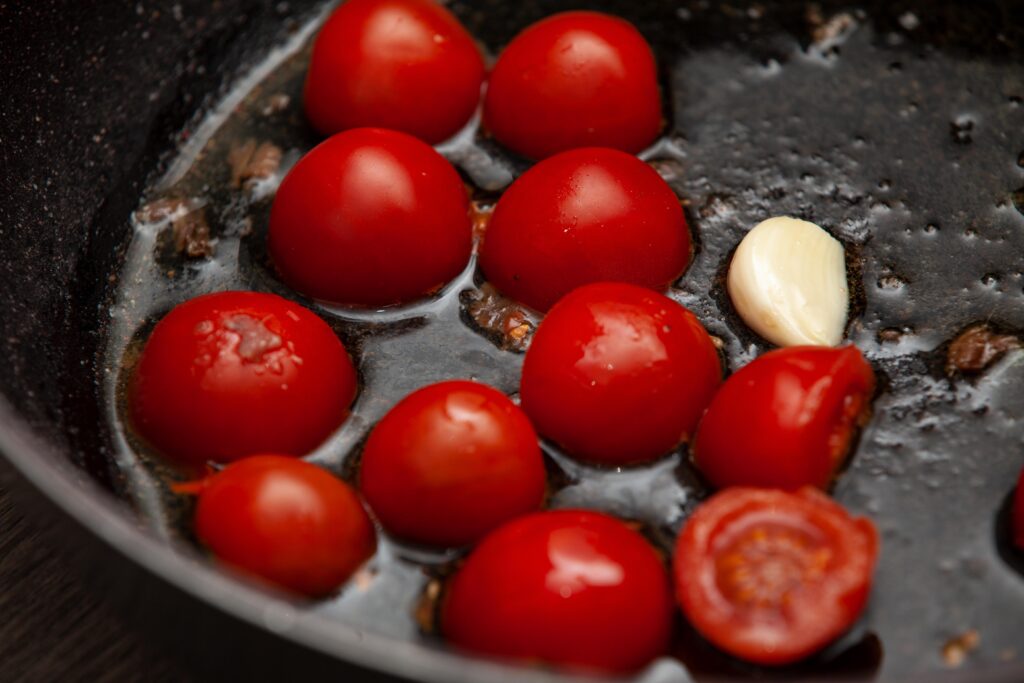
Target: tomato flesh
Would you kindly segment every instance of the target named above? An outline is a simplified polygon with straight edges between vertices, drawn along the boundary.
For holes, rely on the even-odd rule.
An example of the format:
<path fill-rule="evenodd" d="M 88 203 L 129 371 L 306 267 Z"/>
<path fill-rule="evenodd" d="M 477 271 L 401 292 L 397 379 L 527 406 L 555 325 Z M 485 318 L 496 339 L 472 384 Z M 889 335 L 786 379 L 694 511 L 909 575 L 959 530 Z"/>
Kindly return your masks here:
<path fill-rule="evenodd" d="M 486 278 L 503 294 L 543 312 L 571 290 L 594 281 L 623 281 L 663 291 L 686 270 L 691 250 L 690 237 L 682 208 L 671 188 L 649 165 L 630 155 L 610 149 L 592 148 L 565 152 L 535 165 L 513 183 L 498 202 L 485 233 L 479 261 Z"/>
<path fill-rule="evenodd" d="M 477 108 L 484 76 L 484 63 L 471 37 L 450 12 L 433 0 L 348 0 L 335 10 L 319 33 L 313 48 L 304 94 L 306 115 L 313 126 L 324 136 L 358 127 L 379 127 L 403 131 L 432 144 L 448 139 L 464 126 Z"/>
<path fill-rule="evenodd" d="M 482 541 L 451 580 L 441 610 L 441 628 L 445 639 L 461 649 L 507 659 L 539 661 L 575 668 L 621 672 L 637 670 L 665 651 L 671 630 L 672 616 L 669 582 L 662 560 L 645 539 L 619 521 L 601 513 L 579 510 L 558 510 L 529 515 L 505 524 Z"/>
<path fill-rule="evenodd" d="M 437 290 L 461 272 L 468 262 L 472 245 L 472 231 L 467 193 L 457 172 L 444 158 L 423 142 L 399 132 L 377 129 L 355 129 L 333 136 L 308 152 L 285 177 L 275 197 L 270 218 L 268 250 L 284 282 L 313 298 L 344 305 L 381 306 L 412 301 Z"/>
<path fill-rule="evenodd" d="M 221 561 L 245 573 L 284 589 L 311 597 L 320 597 L 337 589 L 364 562 L 373 554 L 376 542 L 373 527 L 355 492 L 343 482 L 317 466 L 290 457 L 275 455 L 258 455 L 238 461 L 199 483 L 195 519 L 195 531 L 198 538 Z"/>
<path fill-rule="evenodd" d="M 471 543 L 505 521 L 540 508 L 544 496 L 546 473 L 536 434 L 526 416 L 503 393 L 475 382 L 453 381 L 426 386 L 403 399 L 376 425 L 363 450 L 359 484 L 368 503 L 385 529 L 399 538 L 428 545 L 459 546 Z"/>
<path fill-rule="evenodd" d="M 303 307 L 275 295 L 250 292 L 224 292 L 200 296 L 177 306 L 158 323 L 145 344 L 128 388 L 129 421 L 136 432 L 167 456 L 185 464 L 231 461 L 254 453 L 269 451 L 298 456 L 311 451 L 344 421 L 357 389 L 356 372 L 344 347 L 325 322 Z"/>
<path fill-rule="evenodd" d="M 664 455 L 691 435 L 721 381 L 720 362 L 713 342 L 696 317 L 681 305 L 649 289 L 621 283 L 596 283 L 575 290 L 555 305 L 538 327 L 524 361 L 521 383 L 521 404 L 540 433 L 577 459 L 607 465 L 625 465 L 651 460 Z"/>
<path fill-rule="evenodd" d="M 716 487 L 752 486 L 794 489 L 804 486 L 827 487 L 847 455 L 858 427 L 867 421 L 875 385 L 874 371 L 855 346 L 838 348 L 816 347 L 790 347 L 769 352 L 759 357 L 729 377 L 712 401 L 697 431 L 693 460 L 706 478 Z"/>
<path fill-rule="evenodd" d="M 720 492 L 701 505 L 687 522 L 677 540 L 674 562 L 675 591 L 684 614 L 693 626 L 715 646 L 739 658 L 761 665 L 783 665 L 804 659 L 832 642 L 852 625 L 866 605 L 878 549 L 878 534 L 869 519 L 851 517 L 844 509 L 816 489 L 808 487 L 795 492 L 737 487 Z"/>
<path fill-rule="evenodd" d="M 662 125 L 662 114 L 655 59 L 644 37 L 629 23 L 619 18 L 595 12 L 575 11 L 553 15 L 524 29 L 502 52 L 490 75 L 484 107 L 484 124 L 497 139 L 512 150 L 533 159 L 541 159 L 566 149 L 591 146 L 611 147 L 635 154 L 653 142 Z"/>

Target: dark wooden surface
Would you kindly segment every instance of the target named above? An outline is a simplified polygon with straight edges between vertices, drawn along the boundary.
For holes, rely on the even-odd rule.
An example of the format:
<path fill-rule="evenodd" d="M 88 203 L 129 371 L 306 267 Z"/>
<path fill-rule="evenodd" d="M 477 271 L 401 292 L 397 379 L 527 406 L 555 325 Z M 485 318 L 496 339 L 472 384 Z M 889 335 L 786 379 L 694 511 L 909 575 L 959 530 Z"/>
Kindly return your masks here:
<path fill-rule="evenodd" d="M 0 486 L 0 682 L 94 681 L 163 683 L 195 680 L 181 665 L 170 658 L 155 645 L 142 641 L 100 597 L 90 594 L 75 575 L 75 568 L 67 566 L 59 555 L 27 522 L 12 503 L 6 491 Z"/>

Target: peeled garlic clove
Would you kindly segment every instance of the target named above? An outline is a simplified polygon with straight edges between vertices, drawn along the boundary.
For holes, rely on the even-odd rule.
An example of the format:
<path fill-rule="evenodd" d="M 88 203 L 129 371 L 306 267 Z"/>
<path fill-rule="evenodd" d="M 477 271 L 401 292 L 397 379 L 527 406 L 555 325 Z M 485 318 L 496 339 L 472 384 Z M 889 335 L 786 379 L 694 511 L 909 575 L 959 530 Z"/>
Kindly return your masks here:
<path fill-rule="evenodd" d="M 808 345 L 835 346 L 841 341 L 846 324 L 849 294 L 846 277 L 844 250 L 840 242 L 811 222 L 785 217 L 775 217 L 759 223 L 742 240 L 731 261 L 727 281 L 728 291 L 734 306 L 745 322 L 762 337 L 779 346 Z"/>

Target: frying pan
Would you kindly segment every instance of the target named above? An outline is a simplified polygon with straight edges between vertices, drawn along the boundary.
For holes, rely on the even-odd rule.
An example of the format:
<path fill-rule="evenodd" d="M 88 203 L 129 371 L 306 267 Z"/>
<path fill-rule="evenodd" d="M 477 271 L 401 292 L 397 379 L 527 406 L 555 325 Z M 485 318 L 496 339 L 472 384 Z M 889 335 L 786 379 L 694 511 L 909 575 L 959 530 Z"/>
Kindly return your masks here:
<path fill-rule="evenodd" d="M 847 245 L 854 300 L 848 337 L 865 351 L 884 380 L 874 417 L 833 493 L 845 506 L 875 518 L 883 535 L 883 553 L 868 615 L 827 662 L 765 675 L 777 680 L 831 678 L 939 681 L 1015 681 L 1024 679 L 1019 627 L 1024 615 L 1024 582 L 1019 559 L 1006 547 L 1005 506 L 1021 461 L 1024 421 L 1024 362 L 1013 352 L 977 377 L 944 372 L 948 342 L 969 324 L 984 321 L 1011 334 L 1024 330 L 1024 8 L 1014 2 L 541 2 L 457 2 L 451 7 L 493 55 L 521 27 L 545 14 L 584 5 L 629 17 L 653 43 L 662 67 L 669 125 L 661 145 L 648 155 L 685 201 L 698 244 L 695 261 L 672 295 L 694 310 L 723 343 L 731 369 L 766 349 L 735 317 L 720 284 L 730 251 L 747 228 L 769 215 L 790 214 L 818 221 Z M 114 466 L 104 390 L 111 307 L 131 231 L 129 219 L 153 174 L 163 173 L 202 120 L 254 66 L 320 16 L 317 3 L 234 0 L 94 4 L 46 0 L 0 7 L 0 170 L 0 446 L 4 483 L 97 589 L 144 630 L 204 673 L 237 679 L 348 676 L 355 680 L 492 681 L 572 681 L 540 669 L 510 667 L 447 653 L 429 638 L 397 639 L 339 620 L 224 576 L 183 544 L 162 538 L 133 500 L 128 475 Z M 680 624 L 679 655 L 702 681 L 752 673 L 703 646 Z M 682 457 L 669 471 L 683 512 L 705 493 Z M 969 630 L 979 631 L 980 642 L 957 670 L 942 659 L 943 644 Z M 642 676 L 649 681 L 688 680 L 680 666 L 666 660 Z M 474 149 L 504 159 L 513 173 L 524 167 L 484 139 Z M 582 473 L 575 484 L 602 481 L 609 473 Z"/>

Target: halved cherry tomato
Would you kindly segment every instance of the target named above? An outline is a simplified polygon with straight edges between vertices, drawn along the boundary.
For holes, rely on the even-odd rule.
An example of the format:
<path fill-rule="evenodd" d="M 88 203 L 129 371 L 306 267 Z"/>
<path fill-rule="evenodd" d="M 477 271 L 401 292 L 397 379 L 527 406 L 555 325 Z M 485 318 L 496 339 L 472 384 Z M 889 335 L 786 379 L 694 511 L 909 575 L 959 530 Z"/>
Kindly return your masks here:
<path fill-rule="evenodd" d="M 526 416 L 503 393 L 476 382 L 452 381 L 426 386 L 403 399 L 376 425 L 368 440 L 361 458 L 360 487 L 371 508 L 385 529 L 399 538 L 428 545 L 455 546 L 470 544 L 501 523 L 539 508 L 544 498 L 546 473 L 536 435 Z"/>
<path fill-rule="evenodd" d="M 655 60 L 649 44 L 631 24 L 619 18 L 595 12 L 574 11 L 557 14 L 531 25 L 514 38 L 501 54 L 490 75 L 484 109 L 484 124 L 506 147 L 535 160 L 569 149 L 590 146 L 611 147 L 635 154 L 653 142 L 661 127 L 662 115 Z"/>
<path fill-rule="evenodd" d="M 522 407 L 541 434 L 559 444 L 568 454 L 579 459 L 607 465 L 624 465 L 660 458 L 691 435 L 721 381 L 720 362 L 714 344 L 696 317 L 682 306 L 664 296 L 641 287 L 620 283 L 598 283 L 576 289 L 555 305 L 536 330 L 524 362 L 521 383 Z"/>
<path fill-rule="evenodd" d="M 164 454 L 183 463 L 199 464 L 209 461 L 231 461 L 254 453 L 270 451 L 298 456 L 311 451 L 344 421 L 356 392 L 357 376 L 345 348 L 327 324 L 305 308 L 275 295 L 250 292 L 223 292 L 197 297 L 174 308 L 156 326 L 145 344 L 130 384 L 128 405 L 132 427 Z"/>
<path fill-rule="evenodd" d="M 680 203 L 670 187 L 650 166 L 630 155 L 610 149 L 590 148 L 562 153 L 535 165 L 515 181 L 499 200 L 487 228 L 480 253 L 480 263 L 485 276 L 502 293 L 542 312 L 575 287 L 598 281 L 624 281 L 663 291 L 685 271 L 691 252 L 690 235 Z"/>
<path fill-rule="evenodd" d="M 305 109 L 311 124 L 325 136 L 355 127 L 380 127 L 404 131 L 432 144 L 450 138 L 470 119 L 479 102 L 485 67 L 475 43 L 456 18 L 441 5 L 431 0 L 346 0 L 328 19 L 316 40 L 305 85 Z"/>
<path fill-rule="evenodd" d="M 319 467 L 291 457 L 274 455 L 256 455 L 231 464 L 223 470 L 199 482 L 177 487 L 182 491 L 198 494 L 195 517 L 195 535 L 219 560 L 244 572 L 291 591 L 312 597 L 328 594 L 345 582 L 355 570 L 373 554 L 376 542 L 373 526 L 354 491 L 343 482 Z"/>
<path fill-rule="evenodd" d="M 827 487 L 847 455 L 858 427 L 866 423 L 875 386 L 874 372 L 856 347 L 833 348 L 810 346 L 774 350 L 759 357 L 728 378 L 711 403 L 697 431 L 694 453 L 695 464 L 715 487 L 756 486 L 793 489 L 805 486 Z"/>
<path fill-rule="evenodd" d="M 709 642 L 737 657 L 761 665 L 783 665 L 803 659 L 827 645 L 850 627 L 866 605 L 878 549 L 878 536 L 873 524 L 865 518 L 855 518 L 819 491 L 809 487 L 794 493 L 768 489 L 734 488 L 720 492 L 701 505 L 688 520 L 676 542 L 674 573 L 677 597 L 687 619 Z"/>
<path fill-rule="evenodd" d="M 576 668 L 626 673 L 638 669 L 665 651 L 672 626 L 671 599 L 668 577 L 660 556 L 643 537 L 616 519 L 600 513 L 579 510 L 558 510 L 529 515 L 505 524 L 482 541 L 451 580 L 441 610 L 441 630 L 446 639 L 459 648 L 506 659 L 535 660 Z"/>
<path fill-rule="evenodd" d="M 1023 469 L 1018 480 L 1016 489 L 1014 494 L 1012 515 L 1013 523 L 1013 535 L 1014 543 L 1019 549 L 1024 550 L 1024 471 Z"/>
<path fill-rule="evenodd" d="M 467 192 L 458 174 L 446 160 L 426 144 L 406 134 L 382 129 L 357 129 L 335 135 L 313 149 L 297 163 L 282 182 L 270 213 L 269 252 L 284 281 L 308 296 L 335 303 L 362 306 L 379 306 L 411 301 L 437 290 L 457 275 L 468 263 L 473 242 Z"/>

